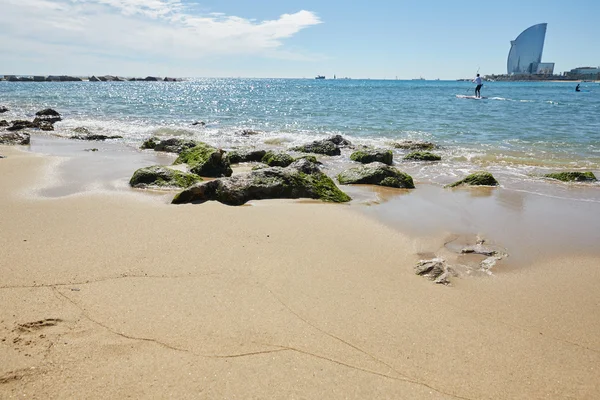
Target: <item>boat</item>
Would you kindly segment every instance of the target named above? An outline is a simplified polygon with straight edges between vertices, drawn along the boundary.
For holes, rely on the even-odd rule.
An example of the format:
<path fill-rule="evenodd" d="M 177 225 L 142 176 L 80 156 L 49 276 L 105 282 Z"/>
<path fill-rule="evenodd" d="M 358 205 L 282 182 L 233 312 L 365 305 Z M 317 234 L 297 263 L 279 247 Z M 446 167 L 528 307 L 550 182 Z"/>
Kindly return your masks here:
<path fill-rule="evenodd" d="M 321 75 L 318 75 L 314 78 L 320 80 L 322 79 L 325 79 L 325 76 Z"/>
<path fill-rule="evenodd" d="M 422 76 L 418 78 L 414 78 L 411 80 L 416 81 L 423 81 L 426 79 L 422 77 Z"/>

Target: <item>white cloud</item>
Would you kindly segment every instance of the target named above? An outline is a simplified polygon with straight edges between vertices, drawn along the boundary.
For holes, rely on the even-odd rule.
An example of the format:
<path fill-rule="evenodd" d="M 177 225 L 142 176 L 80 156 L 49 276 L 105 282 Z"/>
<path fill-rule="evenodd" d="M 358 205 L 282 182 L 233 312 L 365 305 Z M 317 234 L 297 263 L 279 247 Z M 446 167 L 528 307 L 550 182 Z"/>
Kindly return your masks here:
<path fill-rule="evenodd" d="M 303 29 L 321 23 L 317 15 L 305 10 L 281 15 L 278 19 L 257 21 L 215 11 L 202 15 L 193 13 L 184 0 L 3 0 L 0 16 L 0 24 L 3 28 L 3 39 L 0 43 L 0 51 L 20 52 L 13 44 L 18 42 L 23 50 L 33 51 L 37 48 L 40 54 L 56 52 L 53 56 L 68 59 L 86 52 L 109 55 L 113 62 L 120 57 L 132 59 L 147 59 L 176 62 L 180 60 L 199 60 L 222 55 L 261 55 L 267 57 L 300 59 L 307 55 L 292 53 L 284 48 L 284 40 L 293 36 Z"/>

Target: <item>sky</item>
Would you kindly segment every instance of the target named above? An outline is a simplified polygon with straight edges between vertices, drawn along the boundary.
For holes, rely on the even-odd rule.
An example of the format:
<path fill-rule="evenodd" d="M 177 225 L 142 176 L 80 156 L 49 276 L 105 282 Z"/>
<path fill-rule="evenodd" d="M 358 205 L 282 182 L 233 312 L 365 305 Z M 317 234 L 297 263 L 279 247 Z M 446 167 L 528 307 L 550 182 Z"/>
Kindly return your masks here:
<path fill-rule="evenodd" d="M 0 74 L 47 75 L 107 75 L 130 76 L 311 78 L 317 75 L 379 79 L 447 79 L 470 78 L 478 71 L 483 75 L 505 73 L 510 44 L 526 27 L 543 22 L 549 23 L 542 62 L 556 62 L 555 74 L 577 67 L 600 65 L 600 47 L 598 43 L 600 0 L 580 0 L 574 3 L 552 0 L 540 2 L 506 0 L 502 1 L 438 0 L 403 1 L 399 0 L 270 0 L 0 0 Z"/>

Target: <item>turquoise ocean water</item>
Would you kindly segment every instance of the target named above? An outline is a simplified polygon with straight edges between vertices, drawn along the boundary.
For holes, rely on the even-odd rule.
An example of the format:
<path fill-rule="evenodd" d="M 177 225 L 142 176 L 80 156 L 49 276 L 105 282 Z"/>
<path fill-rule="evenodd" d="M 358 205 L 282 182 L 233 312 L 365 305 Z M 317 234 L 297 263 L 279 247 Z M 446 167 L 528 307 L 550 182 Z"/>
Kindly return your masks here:
<path fill-rule="evenodd" d="M 58 83 L 0 82 L 0 105 L 6 105 L 11 111 L 2 115 L 2 119 L 32 118 L 36 111 L 50 106 L 63 114 L 64 121 L 57 123 L 53 135 L 69 136 L 75 127 L 83 126 L 96 133 L 124 135 L 123 144 L 137 148 L 142 140 L 153 135 L 197 138 L 225 149 L 259 147 L 284 150 L 298 144 L 340 133 L 357 144 L 389 147 L 390 141 L 407 139 L 431 141 L 442 147 L 437 151 L 444 159 L 439 163 L 409 163 L 401 161 L 404 150 L 394 150 L 397 167 L 412 174 L 417 182 L 444 184 L 475 170 L 485 169 L 495 173 L 504 186 L 514 189 L 546 192 L 565 197 L 581 196 L 594 201 L 600 200 L 599 185 L 586 185 L 576 190 L 540 181 L 536 175 L 545 172 L 567 170 L 589 170 L 600 173 L 600 83 L 582 83 L 583 92 L 574 92 L 575 83 L 486 82 L 481 93 L 488 99 L 474 100 L 459 97 L 473 94 L 474 85 L 468 82 L 442 81 L 271 79 L 197 79 L 180 82 L 72 82 Z M 341 157 L 325 159 L 325 167 L 334 173 L 348 165 L 349 152 Z M 242 129 L 261 131 L 260 135 L 244 136 L 239 134 Z M 205 121 L 207 126 L 191 126 L 193 121 Z"/>

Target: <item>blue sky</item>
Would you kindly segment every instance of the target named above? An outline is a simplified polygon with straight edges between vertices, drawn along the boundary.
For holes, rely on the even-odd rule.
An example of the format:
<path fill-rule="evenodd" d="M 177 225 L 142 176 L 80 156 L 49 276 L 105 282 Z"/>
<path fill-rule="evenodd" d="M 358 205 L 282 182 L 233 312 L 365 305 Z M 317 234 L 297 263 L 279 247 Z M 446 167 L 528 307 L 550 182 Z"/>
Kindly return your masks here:
<path fill-rule="evenodd" d="M 455 1 L 327 0 L 63 0 L 2 0 L 0 16 L 0 51 L 2 55 L 0 74 L 48 74 L 145 76 L 214 77 L 311 77 L 318 75 L 359 78 L 411 79 L 421 76 L 428 79 L 453 79 L 472 76 L 479 69 L 482 74 L 505 73 L 510 41 L 530 25 L 548 22 L 543 61 L 556 63 L 555 73 L 579 66 L 600 66 L 600 47 L 598 43 L 600 1 L 582 0 L 572 4 L 562 1 L 529 2 L 508 0 L 500 2 Z"/>

